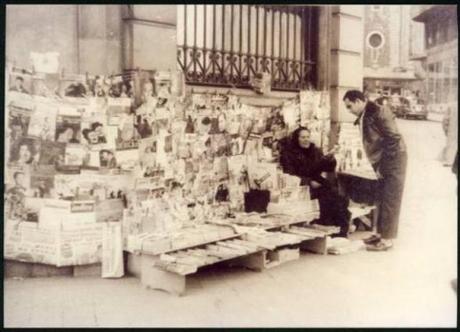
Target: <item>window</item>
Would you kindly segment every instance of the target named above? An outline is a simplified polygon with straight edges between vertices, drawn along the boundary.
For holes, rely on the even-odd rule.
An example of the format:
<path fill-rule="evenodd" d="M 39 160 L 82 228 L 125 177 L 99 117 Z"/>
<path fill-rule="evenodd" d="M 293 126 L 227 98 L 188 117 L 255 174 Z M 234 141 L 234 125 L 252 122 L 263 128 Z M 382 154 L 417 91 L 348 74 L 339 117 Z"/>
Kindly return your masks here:
<path fill-rule="evenodd" d="M 368 36 L 367 41 L 368 45 L 372 48 L 377 49 L 382 47 L 384 43 L 384 39 L 383 35 L 379 32 L 371 32 Z"/>
<path fill-rule="evenodd" d="M 427 22 L 426 27 L 426 40 L 427 48 L 430 48 L 435 46 L 436 44 L 436 26 L 431 22 Z"/>
<path fill-rule="evenodd" d="M 450 41 L 455 39 L 458 38 L 458 30 L 457 19 L 454 15 L 454 17 L 451 17 L 448 21 L 447 41 Z"/>
<path fill-rule="evenodd" d="M 187 84 L 222 86 L 231 86 L 243 88 L 250 87 L 252 79 L 259 73 L 270 73 L 273 90 L 298 90 L 310 84 L 315 85 L 316 55 L 318 39 L 318 7 L 300 6 L 293 7 L 283 6 L 239 5 L 179 5 L 177 34 L 178 52 L 178 64 L 185 74 Z"/>

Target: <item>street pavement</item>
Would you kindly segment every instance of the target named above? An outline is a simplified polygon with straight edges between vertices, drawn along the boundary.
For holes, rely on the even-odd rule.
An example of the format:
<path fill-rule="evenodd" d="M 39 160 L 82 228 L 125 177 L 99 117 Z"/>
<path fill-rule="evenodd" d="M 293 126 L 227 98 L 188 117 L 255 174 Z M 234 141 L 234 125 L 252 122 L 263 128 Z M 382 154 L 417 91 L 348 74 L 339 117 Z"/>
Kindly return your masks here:
<path fill-rule="evenodd" d="M 179 297 L 160 291 L 143 288 L 139 279 L 132 277 L 111 280 L 94 277 L 73 278 L 69 277 L 38 278 L 18 280 L 8 278 L 4 282 L 4 327 L 384 327 L 456 327 L 457 296 L 450 283 L 457 276 L 457 181 L 450 169 L 441 165 L 437 158 L 445 142 L 440 122 L 409 120 L 399 120 L 398 125 L 407 143 L 409 156 L 407 177 L 400 221 L 399 235 L 394 248 L 386 252 L 372 252 L 362 251 L 338 256 L 303 253 L 300 259 L 260 273 L 238 268 L 209 269 L 192 276 L 188 282 L 188 290 L 185 296 Z"/>

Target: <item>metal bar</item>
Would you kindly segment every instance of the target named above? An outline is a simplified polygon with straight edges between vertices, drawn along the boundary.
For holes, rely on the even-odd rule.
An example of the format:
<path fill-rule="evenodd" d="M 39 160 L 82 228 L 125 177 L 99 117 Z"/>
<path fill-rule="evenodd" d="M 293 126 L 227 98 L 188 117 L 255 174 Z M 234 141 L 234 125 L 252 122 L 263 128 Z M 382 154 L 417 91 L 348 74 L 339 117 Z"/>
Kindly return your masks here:
<path fill-rule="evenodd" d="M 287 81 L 289 81 L 290 72 L 289 67 L 289 62 L 290 56 L 289 58 L 290 50 L 290 42 L 289 44 L 290 37 L 289 32 L 290 34 L 290 12 L 288 8 L 286 11 L 287 18 L 286 25 L 286 64 L 285 64 L 287 76 Z"/>
<path fill-rule="evenodd" d="M 213 35 L 212 52 L 213 56 L 212 67 L 212 77 L 215 77 L 215 54 L 216 36 L 216 32 L 215 34 L 216 28 L 216 6 L 217 5 L 213 4 L 213 32 L 212 30 Z"/>
<path fill-rule="evenodd" d="M 176 28 L 176 24 L 164 22 L 157 21 L 155 20 L 145 19 L 133 17 L 126 17 L 121 19 L 124 21 L 130 21 L 136 23 L 144 24 L 148 25 L 159 26 L 170 28 Z"/>
<path fill-rule="evenodd" d="M 258 66 L 259 48 L 259 7 L 258 5 L 254 6 L 256 7 L 256 72 L 258 72 Z"/>
<path fill-rule="evenodd" d="M 188 68 L 187 67 L 187 29 L 188 31 L 187 22 L 187 5 L 184 5 L 184 69 Z M 187 73 L 185 71 L 184 74 L 186 78 Z"/>
<path fill-rule="evenodd" d="M 278 57 L 281 58 L 282 42 L 281 44 L 282 36 L 282 12 L 280 9 L 279 14 L 279 50 Z"/>
<path fill-rule="evenodd" d="M 193 58 L 192 57 L 193 65 L 193 74 L 196 75 L 196 63 L 197 59 L 196 55 L 197 47 L 197 40 L 196 42 L 197 36 L 197 5 L 194 5 L 194 41 L 192 50 Z"/>
<path fill-rule="evenodd" d="M 294 55 L 293 57 L 296 61 L 297 59 L 297 53 L 296 55 L 297 47 L 296 49 L 297 43 L 297 15 L 295 11 L 293 16 L 294 20 L 294 36 L 293 45 L 294 51 L 293 49 Z"/>
<path fill-rule="evenodd" d="M 305 18 L 305 8 L 302 8 L 301 13 L 301 28 L 300 49 L 301 53 L 300 60 L 301 58 L 300 67 L 300 73 L 301 77 L 300 82 L 301 89 L 303 89 L 304 85 L 304 64 L 306 59 L 305 58 L 305 35 L 306 37 L 305 30 L 305 23 L 306 25 Z"/>
<path fill-rule="evenodd" d="M 196 39 L 197 37 L 197 5 L 194 5 L 194 38 L 193 47 L 196 47 L 197 45 Z"/>
<path fill-rule="evenodd" d="M 311 53 L 312 49 L 311 45 L 312 37 L 312 33 L 311 28 L 312 28 L 311 24 L 312 18 L 311 12 L 312 8 L 310 7 L 308 7 L 307 16 L 308 35 L 308 42 L 307 47 L 308 57 L 308 61 L 311 61 Z"/>
<path fill-rule="evenodd" d="M 203 79 L 207 78 L 206 77 L 207 71 L 207 63 L 206 59 L 207 53 L 206 55 L 207 37 L 207 32 L 206 34 L 207 26 L 207 5 L 205 4 L 203 5 L 204 17 L 203 27 L 204 29 L 204 39 L 203 46 L 204 44 L 203 55 L 203 68 L 204 66 Z"/>
<path fill-rule="evenodd" d="M 225 76 L 225 6 L 223 3 L 222 8 L 222 50 L 222 62 L 221 73 L 223 80 Z"/>
<path fill-rule="evenodd" d="M 234 31 L 234 6 L 233 4 L 229 6 L 231 6 L 231 10 L 230 15 L 231 13 L 230 22 L 230 27 L 231 31 L 230 36 L 231 41 L 230 54 L 230 78 L 233 78 L 233 53 L 234 47 L 233 49 L 234 39 L 234 35 L 233 37 Z"/>
<path fill-rule="evenodd" d="M 266 57 L 267 49 L 267 32 L 266 34 L 267 26 L 267 9 L 263 8 L 264 21 L 263 28 L 264 33 L 263 42 L 263 49 L 264 49 L 263 53 L 264 57 Z"/>
<path fill-rule="evenodd" d="M 239 15 L 240 13 L 239 22 L 239 78 L 241 82 L 242 76 L 242 23 L 243 11 L 243 7 L 240 3 L 239 8 Z"/>
<path fill-rule="evenodd" d="M 289 43 L 290 35 L 289 37 L 290 27 L 290 13 L 288 8 L 286 14 L 287 15 L 286 30 L 286 59 L 289 59 L 289 50 L 290 52 L 289 45 L 290 47 Z"/>
<path fill-rule="evenodd" d="M 281 62 L 281 58 L 282 42 L 281 44 L 282 38 L 282 12 L 280 9 L 279 14 L 279 46 L 278 63 L 278 76 L 281 80 L 281 69 L 280 64 L 281 66 L 280 60 Z"/>
<path fill-rule="evenodd" d="M 272 82 L 274 79 L 274 72 L 273 68 L 274 64 L 274 35 L 275 15 L 275 11 L 272 7 L 271 12 L 272 19 L 271 32 L 271 74 Z"/>
<path fill-rule="evenodd" d="M 248 46 L 247 54 L 248 52 L 247 59 L 247 65 L 248 77 L 248 81 L 250 78 L 250 70 L 251 44 L 251 5 L 248 5 Z"/>

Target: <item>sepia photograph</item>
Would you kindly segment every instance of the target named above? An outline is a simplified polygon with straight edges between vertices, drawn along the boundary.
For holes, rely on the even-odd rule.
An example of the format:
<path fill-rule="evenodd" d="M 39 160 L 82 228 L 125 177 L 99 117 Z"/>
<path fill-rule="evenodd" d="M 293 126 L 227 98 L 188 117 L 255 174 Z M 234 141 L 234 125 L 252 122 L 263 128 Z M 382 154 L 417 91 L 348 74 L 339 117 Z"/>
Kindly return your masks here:
<path fill-rule="evenodd" d="M 458 10 L 456 1 L 428 4 L 292 4 L 248 3 L 144 4 L 118 3 L 5 4 L 4 81 L 3 327 L 9 328 L 416 328 L 457 328 L 458 321 Z"/>

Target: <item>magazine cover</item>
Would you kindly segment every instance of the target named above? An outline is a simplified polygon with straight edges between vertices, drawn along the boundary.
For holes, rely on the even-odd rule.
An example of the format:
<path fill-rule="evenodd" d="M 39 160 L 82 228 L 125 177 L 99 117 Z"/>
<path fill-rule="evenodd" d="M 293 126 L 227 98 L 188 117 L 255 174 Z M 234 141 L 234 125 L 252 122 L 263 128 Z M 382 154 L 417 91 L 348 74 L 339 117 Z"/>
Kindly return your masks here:
<path fill-rule="evenodd" d="M 38 165 L 33 167 L 31 171 L 31 183 L 30 185 L 33 192 L 33 197 L 40 198 L 50 198 L 54 196 L 55 178 L 56 171 L 53 165 Z"/>
<path fill-rule="evenodd" d="M 10 69 L 9 76 L 8 92 L 13 92 L 23 94 L 31 94 L 32 90 L 32 73 L 29 72 L 23 69 L 13 67 Z"/>
<path fill-rule="evenodd" d="M 108 125 L 113 126 L 118 126 L 120 122 L 121 116 L 124 114 L 129 114 L 131 111 L 131 106 L 132 102 L 131 98 L 123 98 L 120 97 L 116 98 L 107 98 L 107 109 L 108 121 Z"/>
<path fill-rule="evenodd" d="M 18 165 L 23 165 L 27 164 L 38 163 L 40 157 L 41 143 L 39 139 L 32 137 L 22 137 L 11 143 L 10 148 L 10 163 Z"/>
<path fill-rule="evenodd" d="M 14 220 L 23 219 L 26 217 L 26 208 L 25 204 L 26 196 L 30 194 L 30 175 L 29 168 L 24 166 L 17 166 L 13 167 L 10 167 L 6 173 L 4 199 L 5 214 L 6 218 Z"/>
<path fill-rule="evenodd" d="M 36 107 L 34 111 L 31 116 L 30 121 L 28 132 L 28 136 L 33 136 L 44 140 L 55 141 L 56 125 L 56 120 L 58 109 L 56 105 L 50 103 L 42 102 L 37 102 Z"/>
<path fill-rule="evenodd" d="M 89 158 L 88 155 L 89 151 L 87 147 L 81 144 L 67 144 L 65 148 L 65 165 L 77 166 L 81 166 L 87 163 Z"/>
<path fill-rule="evenodd" d="M 71 75 L 67 74 L 61 78 L 61 82 L 60 86 L 59 95 L 66 98 L 82 98 L 89 97 L 89 93 L 85 75 L 79 74 L 75 74 Z"/>
<path fill-rule="evenodd" d="M 99 151 L 99 158 L 100 162 L 99 164 L 101 168 L 110 169 L 118 168 L 117 167 L 117 161 L 115 157 L 115 151 L 106 149 L 103 149 Z"/>
<path fill-rule="evenodd" d="M 116 144 L 116 150 L 122 150 L 137 149 L 139 143 L 138 141 L 140 137 L 135 127 L 135 114 L 123 114 L 121 118 L 118 126 Z"/>
<path fill-rule="evenodd" d="M 82 142 L 87 145 L 94 147 L 100 146 L 102 144 L 106 144 L 107 142 L 106 134 L 105 130 L 106 124 L 106 117 L 102 114 L 97 114 L 99 115 L 87 116 L 83 117 L 81 126 Z"/>
<path fill-rule="evenodd" d="M 65 143 L 46 141 L 42 141 L 41 148 L 39 163 L 41 165 L 54 165 L 56 168 L 65 164 L 65 153 L 66 145 Z"/>
<path fill-rule="evenodd" d="M 11 104 L 8 108 L 8 126 L 10 143 L 11 142 L 17 141 L 19 138 L 27 135 L 29 125 L 31 116 L 33 112 L 32 109 L 24 108 Z"/>
<path fill-rule="evenodd" d="M 48 98 L 52 99 L 59 98 L 60 88 L 60 79 L 59 74 L 52 74 L 36 73 L 33 78 L 33 94 L 37 96 Z"/>
<path fill-rule="evenodd" d="M 56 122 L 56 134 L 55 138 L 56 142 L 65 143 L 81 143 L 81 116 L 77 115 L 74 116 L 70 115 L 58 115 Z M 61 112 L 61 109 L 58 111 Z"/>

